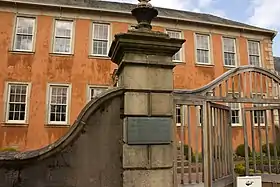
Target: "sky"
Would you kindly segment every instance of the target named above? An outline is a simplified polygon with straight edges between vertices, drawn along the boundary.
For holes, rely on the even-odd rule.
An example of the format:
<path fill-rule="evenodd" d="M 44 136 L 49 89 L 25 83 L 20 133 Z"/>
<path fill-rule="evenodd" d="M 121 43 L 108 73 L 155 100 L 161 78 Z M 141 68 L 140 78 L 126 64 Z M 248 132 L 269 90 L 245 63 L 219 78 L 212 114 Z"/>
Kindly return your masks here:
<path fill-rule="evenodd" d="M 273 30 L 278 31 L 279 33 L 274 39 L 273 44 L 273 56 L 280 56 L 280 4 L 280 0 L 152 0 L 150 2 L 153 6 L 160 7 L 176 9 L 192 11 L 196 12 L 209 13 L 218 16 L 233 20 L 252 25 Z M 107 0 L 105 1 L 126 2 L 135 4 L 139 1 L 135 0 Z"/>

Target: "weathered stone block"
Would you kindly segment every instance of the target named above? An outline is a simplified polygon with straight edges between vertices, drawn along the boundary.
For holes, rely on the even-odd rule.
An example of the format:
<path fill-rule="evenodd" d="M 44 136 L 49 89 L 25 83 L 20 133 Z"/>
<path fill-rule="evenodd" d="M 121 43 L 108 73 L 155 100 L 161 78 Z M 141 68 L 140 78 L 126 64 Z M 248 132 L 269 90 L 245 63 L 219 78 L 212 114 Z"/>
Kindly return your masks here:
<path fill-rule="evenodd" d="M 160 90 L 173 90 L 173 73 L 172 69 L 154 68 L 149 68 L 148 71 L 149 72 L 148 75 L 147 80 L 149 84 L 148 84 L 151 89 Z"/>
<path fill-rule="evenodd" d="M 162 90 L 172 90 L 173 88 L 173 73 L 171 69 L 164 69 L 156 67 L 149 67 L 143 66 L 139 67 L 133 66 L 125 66 L 122 73 L 123 75 L 123 85 L 125 88 L 134 89 L 141 89 Z"/>
<path fill-rule="evenodd" d="M 125 93 L 125 102 L 124 112 L 125 114 L 134 115 L 148 115 L 148 94 L 146 93 L 128 92 L 129 93 Z"/>
<path fill-rule="evenodd" d="M 173 148 L 172 144 L 168 145 L 155 145 L 151 146 L 151 167 L 153 168 L 157 168 L 172 167 L 173 165 Z"/>
<path fill-rule="evenodd" d="M 172 62 L 172 57 L 157 55 L 148 54 L 140 53 L 138 54 L 132 53 L 126 52 L 128 53 L 125 53 L 123 60 L 127 62 L 147 63 L 162 64 L 171 64 Z"/>
<path fill-rule="evenodd" d="M 140 168 L 147 168 L 149 163 L 148 156 L 148 147 L 144 145 L 142 146 L 130 146 L 126 144 L 124 144 L 123 147 L 123 168 L 127 169 Z"/>
<path fill-rule="evenodd" d="M 173 99 L 172 94 L 154 93 L 152 93 L 151 96 L 151 111 L 152 115 L 172 115 L 173 101 Z"/>
<path fill-rule="evenodd" d="M 173 175 L 173 169 L 168 169 L 164 170 L 135 170 L 125 171 L 123 177 L 123 187 L 174 187 L 173 182 L 174 184 Z"/>

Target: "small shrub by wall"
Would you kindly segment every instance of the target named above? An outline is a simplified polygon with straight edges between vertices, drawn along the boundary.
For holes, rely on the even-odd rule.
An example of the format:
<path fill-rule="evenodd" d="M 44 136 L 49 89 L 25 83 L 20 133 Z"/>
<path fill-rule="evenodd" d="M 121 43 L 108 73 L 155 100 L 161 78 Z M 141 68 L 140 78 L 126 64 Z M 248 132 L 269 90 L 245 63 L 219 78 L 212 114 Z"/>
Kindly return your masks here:
<path fill-rule="evenodd" d="M 245 157 L 245 145 L 244 144 L 240 144 L 236 149 L 236 155 L 240 157 Z M 248 150 L 249 156 L 250 156 L 252 152 L 251 153 L 251 149 L 248 145 Z"/>

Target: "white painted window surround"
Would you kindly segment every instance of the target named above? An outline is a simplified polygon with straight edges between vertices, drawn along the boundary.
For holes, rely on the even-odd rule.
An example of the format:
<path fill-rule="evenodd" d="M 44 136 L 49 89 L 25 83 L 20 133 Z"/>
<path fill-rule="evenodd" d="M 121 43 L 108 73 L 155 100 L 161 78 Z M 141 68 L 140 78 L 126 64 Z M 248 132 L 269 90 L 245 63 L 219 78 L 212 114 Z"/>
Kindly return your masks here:
<path fill-rule="evenodd" d="M 233 38 L 224 37 L 223 39 L 223 43 L 224 59 L 224 65 L 227 66 L 231 67 L 235 67 L 237 66 L 236 59 L 236 40 Z"/>
<path fill-rule="evenodd" d="M 108 55 L 110 45 L 109 41 L 110 37 L 110 24 L 97 23 L 93 23 L 92 32 L 92 48 L 91 55 L 96 56 L 103 56 L 107 57 Z"/>
<path fill-rule="evenodd" d="M 7 123 L 16 124 L 25 124 L 27 123 L 29 102 L 30 93 L 30 89 L 31 87 L 30 83 L 10 82 L 9 81 L 6 85 L 6 111 L 5 109 L 6 118 L 5 122 Z"/>
<path fill-rule="evenodd" d="M 249 64 L 252 65 L 260 67 L 261 66 L 260 47 L 260 42 L 256 41 L 253 41 L 249 40 L 248 42 L 248 46 L 249 60 Z"/>
<path fill-rule="evenodd" d="M 54 33 L 53 52 L 55 53 L 70 54 L 72 51 L 73 30 L 73 21 L 63 20 L 55 20 L 55 29 Z"/>
<path fill-rule="evenodd" d="M 166 32 L 171 38 L 182 39 L 182 33 L 181 31 L 167 30 L 166 31 Z M 182 62 L 183 60 L 182 61 L 183 57 L 183 51 L 181 48 L 172 58 L 173 62 Z"/>
<path fill-rule="evenodd" d="M 106 86 L 100 86 L 92 85 L 88 85 L 87 92 L 87 100 L 88 102 L 96 97 L 108 89 L 108 87 Z"/>
<path fill-rule="evenodd" d="M 69 119 L 68 121 L 69 115 L 70 100 L 71 90 L 70 85 L 66 84 L 49 84 L 48 87 L 48 117 L 48 124 L 53 125 L 68 125 L 69 123 Z"/>
<path fill-rule="evenodd" d="M 196 62 L 199 64 L 203 64 L 210 65 L 211 63 L 210 46 L 210 36 L 206 34 L 196 34 Z"/>
<path fill-rule="evenodd" d="M 27 17 L 20 16 L 16 17 L 15 33 L 14 37 L 13 50 L 15 51 L 19 51 L 32 52 L 33 50 L 35 34 L 35 25 L 36 19 L 31 17 Z"/>

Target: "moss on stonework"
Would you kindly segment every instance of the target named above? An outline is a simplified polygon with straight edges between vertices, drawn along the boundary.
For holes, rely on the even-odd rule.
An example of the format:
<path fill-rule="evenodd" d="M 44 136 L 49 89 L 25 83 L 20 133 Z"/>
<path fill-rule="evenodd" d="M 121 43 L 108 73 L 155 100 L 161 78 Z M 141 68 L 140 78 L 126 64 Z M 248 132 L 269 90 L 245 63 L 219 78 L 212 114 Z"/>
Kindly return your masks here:
<path fill-rule="evenodd" d="M 0 148 L 0 152 L 15 152 L 18 150 L 16 148 L 8 147 L 4 148 Z"/>

